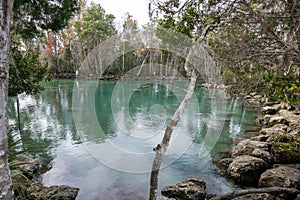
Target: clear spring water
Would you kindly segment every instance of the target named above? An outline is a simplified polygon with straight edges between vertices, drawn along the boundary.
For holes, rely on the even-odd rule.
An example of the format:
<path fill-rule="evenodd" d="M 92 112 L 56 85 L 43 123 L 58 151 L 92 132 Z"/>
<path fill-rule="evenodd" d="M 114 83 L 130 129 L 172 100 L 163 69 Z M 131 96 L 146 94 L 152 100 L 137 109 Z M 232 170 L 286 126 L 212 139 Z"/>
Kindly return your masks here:
<path fill-rule="evenodd" d="M 155 155 L 153 149 L 161 140 L 166 124 L 178 106 L 187 85 L 182 85 L 179 91 L 160 82 L 150 81 L 126 81 L 122 82 L 110 81 L 94 81 L 54 80 L 44 84 L 45 90 L 34 96 L 19 95 L 20 103 L 22 134 L 15 137 L 21 137 L 25 148 L 29 148 L 34 156 L 44 162 L 52 163 L 53 167 L 41 177 L 45 186 L 56 185 L 67 185 L 81 188 L 77 199 L 81 200 L 112 199 L 121 200 L 148 199 L 151 166 Z M 180 119 L 178 124 L 174 131 L 168 151 L 165 157 L 159 176 L 159 189 L 183 181 L 187 178 L 196 177 L 204 180 L 207 184 L 207 193 L 212 194 L 219 194 L 233 190 L 232 186 L 221 176 L 217 172 L 216 167 L 212 164 L 212 160 L 220 158 L 219 151 L 232 146 L 232 139 L 241 136 L 255 127 L 255 110 L 248 109 L 243 100 L 236 98 L 219 98 L 212 102 L 211 90 L 196 87 L 195 95 L 186 111 Z M 207 145 L 204 141 L 207 134 L 211 133 L 209 124 L 211 120 L 223 121 L 220 137 L 211 139 L 218 141 L 207 155 L 201 154 L 199 150 Z M 9 106 L 10 122 L 11 127 L 16 124 L 16 100 L 11 97 Z M 221 101 L 225 107 L 221 109 L 214 109 L 214 105 Z M 223 113 L 222 119 L 218 119 L 218 111 Z"/>

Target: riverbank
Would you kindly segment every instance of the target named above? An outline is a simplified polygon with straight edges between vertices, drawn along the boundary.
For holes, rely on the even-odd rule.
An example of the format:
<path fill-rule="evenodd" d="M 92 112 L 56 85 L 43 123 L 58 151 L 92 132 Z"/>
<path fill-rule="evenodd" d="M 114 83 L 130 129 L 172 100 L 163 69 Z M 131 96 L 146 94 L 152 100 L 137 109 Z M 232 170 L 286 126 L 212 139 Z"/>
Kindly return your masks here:
<path fill-rule="evenodd" d="M 53 199 L 75 200 L 79 192 L 79 188 L 72 187 L 64 185 L 56 185 L 48 187 L 43 186 L 41 179 L 41 174 L 42 174 L 51 169 L 51 165 L 45 165 L 30 157 L 26 155 L 17 155 L 10 164 L 14 191 L 14 199 L 19 200 L 17 199 L 23 200 L 21 199 L 34 200 L 46 200 Z"/>
<path fill-rule="evenodd" d="M 170 76 L 146 75 L 148 76 L 134 76 L 126 74 L 122 76 L 112 75 L 106 75 L 100 76 L 96 74 L 91 74 L 77 75 L 74 73 L 48 73 L 48 76 L 54 79 L 71 79 L 90 80 L 127 80 L 131 81 L 138 80 L 187 80 L 187 78 L 180 75 L 179 74 Z M 203 81 L 201 78 L 200 81 Z"/>
<path fill-rule="evenodd" d="M 241 190 L 228 194 L 216 196 L 212 194 L 206 194 L 205 189 L 205 182 L 199 187 L 194 184 L 203 180 L 188 180 L 173 186 L 169 186 L 162 190 L 163 199 L 174 198 L 179 195 L 184 195 L 186 199 L 192 200 L 195 199 L 233 199 L 237 200 L 248 199 L 268 199 L 285 200 L 300 199 L 300 125 L 300 111 L 294 107 L 286 103 L 276 103 L 268 102 L 268 100 L 260 95 L 253 93 L 244 97 L 248 103 L 257 107 L 259 114 L 256 121 L 261 128 L 258 132 L 245 135 L 243 138 L 236 139 L 232 149 L 220 160 L 214 162 L 220 170 L 219 172 L 229 180 L 235 183 Z M 222 86 L 203 85 L 203 87 L 210 88 L 226 88 Z M 189 196 L 190 192 L 195 195 Z"/>

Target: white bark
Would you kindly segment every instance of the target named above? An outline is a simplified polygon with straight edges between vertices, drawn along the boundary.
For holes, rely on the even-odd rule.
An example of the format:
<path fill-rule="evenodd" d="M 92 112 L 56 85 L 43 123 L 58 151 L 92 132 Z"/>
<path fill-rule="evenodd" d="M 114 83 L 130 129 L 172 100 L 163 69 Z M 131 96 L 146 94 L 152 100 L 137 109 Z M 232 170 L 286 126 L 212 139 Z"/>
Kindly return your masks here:
<path fill-rule="evenodd" d="M 13 4 L 13 0 L 0 0 L 0 199 L 7 200 L 13 199 L 13 194 L 12 185 L 8 163 L 8 144 L 7 137 L 8 117 L 7 113 L 8 93 L 8 87 L 9 65 L 9 58 L 10 36 L 10 22 Z"/>
<path fill-rule="evenodd" d="M 150 181 L 150 187 L 149 200 L 156 200 L 157 198 L 158 177 L 160 168 L 163 158 L 164 155 L 168 148 L 171 136 L 173 132 L 173 128 L 177 125 L 179 118 L 184 111 L 187 106 L 189 101 L 193 95 L 195 86 L 196 84 L 197 76 L 195 72 L 195 70 L 189 71 L 192 69 L 187 68 L 187 63 L 186 65 L 186 71 L 191 74 L 191 78 L 187 92 L 185 98 L 184 98 L 174 114 L 171 119 L 167 125 L 162 141 L 159 145 L 158 143 L 157 147 L 153 149 L 156 151 L 156 155 L 152 166 Z"/>

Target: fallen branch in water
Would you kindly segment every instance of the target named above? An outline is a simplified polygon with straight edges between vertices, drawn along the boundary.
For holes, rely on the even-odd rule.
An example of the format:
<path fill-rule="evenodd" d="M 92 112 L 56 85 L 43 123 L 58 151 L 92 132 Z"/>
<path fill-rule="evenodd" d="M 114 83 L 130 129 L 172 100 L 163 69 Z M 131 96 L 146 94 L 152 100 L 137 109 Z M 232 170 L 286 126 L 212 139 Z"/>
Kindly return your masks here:
<path fill-rule="evenodd" d="M 292 188 L 278 187 L 269 187 L 265 188 L 251 189 L 239 190 L 221 195 L 218 195 L 211 198 L 208 200 L 230 200 L 237 197 L 249 194 L 262 193 L 274 194 L 275 195 L 282 194 L 293 195 L 296 197 L 297 193 L 298 195 L 300 191 L 296 189 Z"/>

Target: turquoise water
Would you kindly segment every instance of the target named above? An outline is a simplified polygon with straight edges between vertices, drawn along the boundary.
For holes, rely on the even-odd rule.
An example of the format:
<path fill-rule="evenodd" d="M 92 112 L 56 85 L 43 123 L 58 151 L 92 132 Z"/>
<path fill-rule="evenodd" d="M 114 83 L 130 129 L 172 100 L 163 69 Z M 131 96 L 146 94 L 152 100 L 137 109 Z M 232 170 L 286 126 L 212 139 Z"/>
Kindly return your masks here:
<path fill-rule="evenodd" d="M 44 84 L 45 90 L 40 94 L 33 96 L 19 95 L 20 103 L 22 134 L 15 136 L 22 138 L 24 148 L 32 149 L 31 153 L 37 158 L 45 162 L 52 163 L 53 167 L 41 177 L 44 185 L 67 185 L 81 188 L 77 199 L 115 199 L 119 200 L 148 199 L 150 172 L 155 153 L 152 149 L 159 143 L 162 138 L 166 124 L 176 110 L 185 94 L 186 82 L 182 81 L 98 81 L 54 80 Z M 159 175 L 159 189 L 182 181 L 190 177 L 197 177 L 207 182 L 207 192 L 211 194 L 218 194 L 232 191 L 232 187 L 224 178 L 217 174 L 216 167 L 212 164 L 212 160 L 220 158 L 219 151 L 232 146 L 232 139 L 241 136 L 255 127 L 255 111 L 247 108 L 242 100 L 237 98 L 228 98 L 220 91 L 210 90 L 197 87 L 188 107 L 180 119 L 175 129 Z M 16 124 L 16 101 L 11 97 L 9 107 L 11 127 Z"/>

